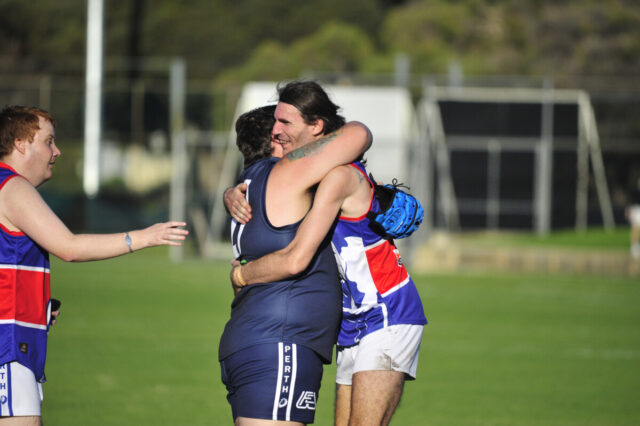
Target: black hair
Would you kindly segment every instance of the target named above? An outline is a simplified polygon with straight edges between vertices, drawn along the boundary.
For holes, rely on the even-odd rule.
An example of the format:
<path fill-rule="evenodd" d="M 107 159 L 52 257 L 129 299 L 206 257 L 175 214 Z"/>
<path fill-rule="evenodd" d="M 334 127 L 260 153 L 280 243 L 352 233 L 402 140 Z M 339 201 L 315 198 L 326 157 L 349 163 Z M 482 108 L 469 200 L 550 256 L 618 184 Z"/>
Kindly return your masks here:
<path fill-rule="evenodd" d="M 300 112 L 304 120 L 308 124 L 313 124 L 316 120 L 320 119 L 324 122 L 323 134 L 328 134 L 337 130 L 345 124 L 345 118 L 338 114 L 339 107 L 332 102 L 323 88 L 317 83 L 313 81 L 293 81 L 282 86 L 278 86 L 278 91 L 279 101 L 296 107 Z"/>
<path fill-rule="evenodd" d="M 269 105 L 254 109 L 239 116 L 235 123 L 235 127 L 237 135 L 236 140 L 236 144 L 244 158 L 244 167 L 247 167 L 259 160 L 270 156 L 273 150 L 271 144 L 271 132 L 275 122 L 274 113 L 276 105 Z"/>

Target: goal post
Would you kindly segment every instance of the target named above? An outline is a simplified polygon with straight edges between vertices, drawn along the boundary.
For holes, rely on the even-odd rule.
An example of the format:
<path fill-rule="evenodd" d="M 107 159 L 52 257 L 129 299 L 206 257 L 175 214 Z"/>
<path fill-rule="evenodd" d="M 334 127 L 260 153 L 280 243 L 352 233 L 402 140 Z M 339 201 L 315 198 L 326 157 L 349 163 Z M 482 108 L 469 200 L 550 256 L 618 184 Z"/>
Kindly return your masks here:
<path fill-rule="evenodd" d="M 502 222 L 510 216 L 529 217 L 530 227 L 540 234 L 547 234 L 553 226 L 554 203 L 558 202 L 558 188 L 555 174 L 561 172 L 564 179 L 573 179 L 575 207 L 573 226 L 580 230 L 586 228 L 588 184 L 590 177 L 594 180 L 604 227 L 609 229 L 614 227 L 613 211 L 606 180 L 593 108 L 587 93 L 580 90 L 561 90 L 550 87 L 540 88 L 462 87 L 427 85 L 419 109 L 425 128 L 423 133 L 433 155 L 433 161 L 437 184 L 432 187 L 437 190 L 435 213 L 444 229 L 455 231 L 461 226 L 466 227 L 472 216 L 485 218 L 476 221 L 475 227 L 494 228 L 510 227 Z M 568 153 L 576 158 L 564 162 L 577 170 L 572 178 L 559 168 L 561 153 Z M 520 191 L 516 192 L 518 182 L 504 182 L 508 171 L 520 179 Z M 524 166 L 519 170 L 510 164 L 509 159 Z M 474 167 L 480 178 L 471 182 Z M 525 170 L 532 172 L 527 177 Z"/>

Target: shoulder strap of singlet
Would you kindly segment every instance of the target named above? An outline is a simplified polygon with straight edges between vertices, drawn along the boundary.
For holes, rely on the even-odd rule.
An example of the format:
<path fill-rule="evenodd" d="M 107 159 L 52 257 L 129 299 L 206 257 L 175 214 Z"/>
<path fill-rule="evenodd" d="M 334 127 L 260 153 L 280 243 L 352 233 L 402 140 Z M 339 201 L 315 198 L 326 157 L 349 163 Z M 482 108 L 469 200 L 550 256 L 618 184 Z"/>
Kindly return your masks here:
<path fill-rule="evenodd" d="M 7 181 L 15 177 L 22 176 L 16 172 L 13 168 L 5 163 L 1 162 L 0 163 L 0 190 L 4 186 Z"/>
<path fill-rule="evenodd" d="M 372 187 L 374 187 L 375 183 L 371 180 L 366 171 L 364 168 L 364 166 L 361 161 L 357 161 L 349 164 L 349 166 L 353 167 L 360 171 L 365 177 L 369 182 Z"/>
<path fill-rule="evenodd" d="M 0 161 L 0 191 L 6 183 L 11 179 L 17 177 L 23 177 L 15 171 L 12 167 Z M 2 224 L 0 222 L 0 230 L 10 235 L 17 236 L 21 236 L 26 235 L 21 231 L 12 231 L 7 228 Z"/>

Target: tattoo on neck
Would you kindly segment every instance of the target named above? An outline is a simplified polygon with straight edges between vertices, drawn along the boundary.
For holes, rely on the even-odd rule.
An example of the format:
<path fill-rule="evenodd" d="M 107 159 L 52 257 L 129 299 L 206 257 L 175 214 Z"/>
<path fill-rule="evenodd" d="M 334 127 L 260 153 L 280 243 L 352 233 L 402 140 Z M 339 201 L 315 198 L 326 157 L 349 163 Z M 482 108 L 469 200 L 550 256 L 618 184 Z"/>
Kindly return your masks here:
<path fill-rule="evenodd" d="M 301 158 L 314 156 L 320 153 L 324 147 L 326 145 L 338 137 L 342 133 L 342 129 L 340 129 L 327 135 L 317 140 L 311 142 L 287 154 L 286 156 L 290 161 L 294 161 Z"/>

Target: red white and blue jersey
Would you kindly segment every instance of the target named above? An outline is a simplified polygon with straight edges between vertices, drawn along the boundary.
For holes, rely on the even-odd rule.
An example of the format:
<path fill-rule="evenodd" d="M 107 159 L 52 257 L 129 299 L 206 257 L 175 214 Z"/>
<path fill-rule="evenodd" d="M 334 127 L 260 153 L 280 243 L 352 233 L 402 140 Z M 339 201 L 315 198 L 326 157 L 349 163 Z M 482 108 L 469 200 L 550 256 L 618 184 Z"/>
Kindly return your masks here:
<path fill-rule="evenodd" d="M 50 303 L 50 273 L 49 254 L 24 233 L 11 231 L 0 223 L 0 365 L 8 362 L 16 361 L 32 370 L 37 380 L 44 381 L 44 368 L 45 364 Z M 9 179 L 22 177 L 6 164 L 0 162 L 0 190 Z"/>
<path fill-rule="evenodd" d="M 353 218 L 340 216 L 332 238 L 332 243 L 337 260 L 343 275 L 343 316 L 338 341 L 338 346 L 351 346 L 357 344 L 367 334 L 391 325 L 406 324 L 423 325 L 427 323 L 420 297 L 416 288 L 403 263 L 398 250 L 392 240 L 385 240 L 371 229 L 366 214 Z M 372 184 L 362 163 L 356 162 L 349 165 L 358 169 Z M 379 205 L 373 194 L 369 211 L 379 211 Z"/>

